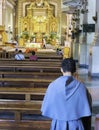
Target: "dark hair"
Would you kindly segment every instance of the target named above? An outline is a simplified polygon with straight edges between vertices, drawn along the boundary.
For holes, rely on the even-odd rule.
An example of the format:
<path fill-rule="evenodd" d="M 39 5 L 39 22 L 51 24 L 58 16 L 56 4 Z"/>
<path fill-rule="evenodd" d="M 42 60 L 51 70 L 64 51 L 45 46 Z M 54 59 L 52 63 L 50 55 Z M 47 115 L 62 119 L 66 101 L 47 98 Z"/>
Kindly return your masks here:
<path fill-rule="evenodd" d="M 18 51 L 18 48 L 16 48 L 15 51 Z"/>
<path fill-rule="evenodd" d="M 75 60 L 72 59 L 74 58 L 67 58 L 63 60 L 61 66 L 63 70 L 63 72 L 69 72 L 73 73 L 76 72 L 76 65 Z"/>
<path fill-rule="evenodd" d="M 22 50 L 19 50 L 19 53 L 22 53 Z"/>
<path fill-rule="evenodd" d="M 32 55 L 35 55 L 35 51 L 32 51 Z"/>
<path fill-rule="evenodd" d="M 67 58 L 63 60 L 61 66 L 64 72 L 71 72 L 73 74 L 75 71 L 76 73 L 76 65 L 75 60 L 72 59 L 74 58 Z M 66 81 L 65 86 L 67 86 L 74 80 L 72 76 L 69 76 L 67 80 Z"/>

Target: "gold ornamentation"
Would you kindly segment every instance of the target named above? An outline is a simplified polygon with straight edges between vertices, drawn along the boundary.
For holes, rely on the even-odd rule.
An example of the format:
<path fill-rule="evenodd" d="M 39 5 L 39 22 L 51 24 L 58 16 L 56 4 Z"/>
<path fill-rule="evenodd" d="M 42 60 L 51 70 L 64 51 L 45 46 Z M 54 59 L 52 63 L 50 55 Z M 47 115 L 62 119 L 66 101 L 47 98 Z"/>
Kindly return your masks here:
<path fill-rule="evenodd" d="M 50 37 L 51 33 L 56 33 L 57 35 L 57 26 L 58 28 L 57 23 L 58 25 L 57 20 L 57 18 L 52 15 L 54 14 L 53 11 L 52 7 L 50 7 L 50 6 L 46 0 L 36 0 L 36 1 L 31 3 L 29 7 L 27 9 L 27 16 L 23 17 L 22 19 L 21 17 L 21 32 L 23 35 L 24 31 L 27 31 L 28 35 L 29 33 L 29 38 L 27 40 L 31 39 L 32 41 L 31 37 L 35 35 L 35 41 L 38 42 L 42 42 L 43 40 L 44 35 L 49 35 Z"/>
<path fill-rule="evenodd" d="M 0 26 L 0 41 L 3 45 L 4 44 L 8 41 L 8 39 L 7 35 L 5 31 L 5 27 L 1 25 Z"/>

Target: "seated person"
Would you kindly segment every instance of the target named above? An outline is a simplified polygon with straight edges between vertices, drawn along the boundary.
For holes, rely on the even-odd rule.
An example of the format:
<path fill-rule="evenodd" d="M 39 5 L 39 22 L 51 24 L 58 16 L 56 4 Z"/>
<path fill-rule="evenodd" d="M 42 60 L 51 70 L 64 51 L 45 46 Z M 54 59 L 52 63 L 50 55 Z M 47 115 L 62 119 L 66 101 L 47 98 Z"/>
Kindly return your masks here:
<path fill-rule="evenodd" d="M 62 52 L 62 50 L 58 48 L 56 50 L 57 55 L 63 55 Z"/>
<path fill-rule="evenodd" d="M 91 118 L 92 114 L 91 110 L 92 106 L 92 101 L 91 96 L 86 87 L 85 84 L 76 79 L 75 78 L 73 75 L 76 71 L 75 60 L 74 62 L 73 58 L 67 58 L 63 60 L 61 64 L 61 68 L 62 76 L 59 77 L 50 83 L 45 94 L 42 104 L 41 109 L 42 115 L 47 117 L 51 118 L 52 121 L 50 130 L 91 130 Z M 83 106 L 83 110 L 82 108 Z"/>
<path fill-rule="evenodd" d="M 37 61 L 36 60 L 38 59 L 36 55 L 35 56 L 35 51 L 32 51 L 32 55 L 28 58 L 31 60 Z"/>
<path fill-rule="evenodd" d="M 25 58 L 23 53 L 22 50 L 19 50 L 17 54 L 16 52 L 15 59 L 16 60 L 24 60 Z"/>

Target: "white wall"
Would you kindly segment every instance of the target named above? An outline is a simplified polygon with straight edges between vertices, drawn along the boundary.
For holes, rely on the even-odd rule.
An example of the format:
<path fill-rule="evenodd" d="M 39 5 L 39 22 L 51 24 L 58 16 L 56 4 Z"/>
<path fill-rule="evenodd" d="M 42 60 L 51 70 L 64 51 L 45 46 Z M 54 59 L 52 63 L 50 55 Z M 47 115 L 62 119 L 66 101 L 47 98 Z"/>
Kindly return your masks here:
<path fill-rule="evenodd" d="M 95 11 L 96 13 L 96 0 L 88 0 L 88 23 L 95 23 L 93 19 L 91 18 L 96 15 Z"/>
<path fill-rule="evenodd" d="M 99 56 L 99 46 L 94 46 L 92 49 L 92 70 L 91 71 L 92 75 L 97 74 L 99 74 L 99 61 L 97 56 Z"/>

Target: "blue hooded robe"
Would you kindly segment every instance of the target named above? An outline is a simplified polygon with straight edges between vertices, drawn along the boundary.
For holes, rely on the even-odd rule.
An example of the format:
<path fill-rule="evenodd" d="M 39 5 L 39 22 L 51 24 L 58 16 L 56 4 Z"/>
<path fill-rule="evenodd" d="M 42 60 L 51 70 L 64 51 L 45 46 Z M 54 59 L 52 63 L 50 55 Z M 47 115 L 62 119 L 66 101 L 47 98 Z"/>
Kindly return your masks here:
<path fill-rule="evenodd" d="M 73 78 L 73 81 L 67 86 L 65 86 L 66 80 L 70 77 L 66 76 L 60 76 L 60 77 L 56 79 L 56 80 L 49 84 L 48 88 L 45 95 L 42 105 L 41 110 L 43 116 L 46 116 L 52 119 L 51 128 L 50 130 L 84 130 L 84 128 L 81 119 L 83 117 L 91 116 L 91 112 L 90 107 L 88 100 L 86 88 L 84 85 L 84 84 Z"/>

